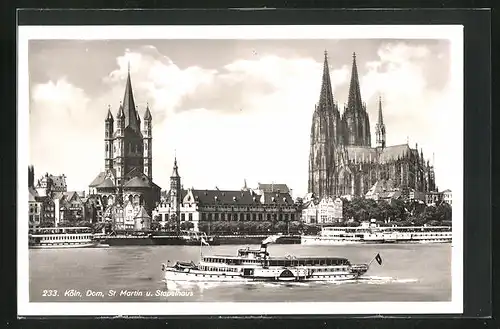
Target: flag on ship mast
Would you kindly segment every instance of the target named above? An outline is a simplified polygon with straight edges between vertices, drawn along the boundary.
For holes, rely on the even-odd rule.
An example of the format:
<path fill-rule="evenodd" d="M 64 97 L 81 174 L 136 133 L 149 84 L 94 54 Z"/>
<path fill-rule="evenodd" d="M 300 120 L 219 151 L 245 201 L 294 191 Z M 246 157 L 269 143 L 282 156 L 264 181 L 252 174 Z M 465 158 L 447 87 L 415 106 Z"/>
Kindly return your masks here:
<path fill-rule="evenodd" d="M 378 253 L 375 258 L 375 259 L 379 265 L 382 265 L 382 259 L 379 253 Z"/>

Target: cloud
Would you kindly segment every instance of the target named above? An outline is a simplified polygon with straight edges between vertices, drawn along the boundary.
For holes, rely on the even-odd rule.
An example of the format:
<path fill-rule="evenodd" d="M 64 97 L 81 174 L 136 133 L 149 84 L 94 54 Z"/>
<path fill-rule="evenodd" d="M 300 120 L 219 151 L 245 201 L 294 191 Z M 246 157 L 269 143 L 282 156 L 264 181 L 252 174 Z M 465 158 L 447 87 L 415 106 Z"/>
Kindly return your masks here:
<path fill-rule="evenodd" d="M 410 46 L 404 43 L 389 43 L 379 48 L 377 53 L 379 58 L 366 64 L 367 71 L 360 79 L 363 98 L 373 104 L 371 108 L 372 140 L 374 140 L 374 128 L 378 106 L 375 105 L 379 95 L 382 96 L 384 120 L 387 132 L 387 144 L 392 145 L 405 143 L 408 137 L 411 148 L 418 144 L 418 149 L 423 148 L 424 156 L 432 162 L 434 152 L 436 156 L 436 178 L 439 186 L 448 187 L 452 185 L 453 176 L 447 174 L 448 169 L 453 167 L 454 157 L 450 149 L 450 131 L 444 128 L 446 124 L 456 122 L 457 112 L 461 110 L 451 106 L 452 92 L 449 86 L 449 75 L 446 66 L 439 71 L 435 69 L 435 54 L 428 48 L 424 46 Z M 439 79 L 447 81 L 442 88 L 435 88 L 434 79 Z M 441 60 L 450 57 L 443 54 Z"/>
<path fill-rule="evenodd" d="M 154 155 L 153 170 L 156 182 L 167 189 L 175 148 L 185 184 L 207 189 L 216 185 L 228 188 L 239 188 L 239 184 L 246 177 L 251 185 L 261 181 L 284 181 L 300 190 L 305 188 L 306 178 L 297 172 L 307 173 L 308 139 L 309 121 L 319 94 L 322 64 L 311 59 L 288 59 L 275 56 L 264 56 L 249 60 L 237 60 L 217 70 L 193 66 L 182 68 L 151 46 L 127 51 L 116 59 L 116 67 L 102 76 L 102 92 L 92 98 L 80 88 L 67 82 L 64 78 L 33 86 L 31 114 L 31 160 L 40 172 L 65 172 L 71 188 L 84 189 L 103 167 L 103 151 L 104 119 L 109 104 L 115 114 L 123 94 L 129 63 L 136 103 L 142 117 L 146 101 L 150 104 L 153 116 Z M 347 81 L 348 67 L 332 70 L 332 83 L 334 87 Z M 47 151 L 54 155 L 47 157 Z M 228 111 L 236 115 L 228 116 Z"/>
<path fill-rule="evenodd" d="M 307 57 L 293 58 L 270 55 L 259 55 L 246 60 L 239 59 L 214 69 L 195 65 L 182 67 L 151 45 L 128 50 L 115 58 L 115 66 L 102 73 L 100 93 L 88 96 L 83 88 L 71 84 L 64 77 L 33 86 L 31 90 L 31 160 L 38 175 L 43 172 L 66 173 L 71 189 L 84 189 L 104 166 L 104 121 L 109 103 L 114 115 L 123 96 L 129 62 L 135 100 L 142 118 L 147 101 L 153 114 L 153 172 L 155 183 L 168 190 L 174 155 L 176 151 L 184 187 L 238 189 L 246 178 L 250 187 L 260 182 L 287 183 L 299 196 L 307 192 L 307 180 L 310 126 L 315 103 L 319 100 L 323 62 Z M 404 143 L 407 135 L 424 147 L 424 152 L 451 155 L 444 147 L 449 139 L 433 118 L 437 116 L 444 119 L 454 110 L 446 106 L 449 95 L 446 89 L 434 90 L 428 76 L 432 52 L 402 44 L 389 44 L 379 48 L 378 59 L 366 64 L 366 73 L 361 76 L 362 97 L 369 102 L 370 119 L 376 120 L 376 100 L 380 92 L 383 96 L 389 144 Z M 336 95 L 347 88 L 350 76 L 350 65 L 331 67 L 332 87 L 336 97 L 347 98 L 346 94 Z M 439 154 L 439 168 L 447 168 L 446 160 Z M 441 175 L 437 171 L 438 183 Z"/>

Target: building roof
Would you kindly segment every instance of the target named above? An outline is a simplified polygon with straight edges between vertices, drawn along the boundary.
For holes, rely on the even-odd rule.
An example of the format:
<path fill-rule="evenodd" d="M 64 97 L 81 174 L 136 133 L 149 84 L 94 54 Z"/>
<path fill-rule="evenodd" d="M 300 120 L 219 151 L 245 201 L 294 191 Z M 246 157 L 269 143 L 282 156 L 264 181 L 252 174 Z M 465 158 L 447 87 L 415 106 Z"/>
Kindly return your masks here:
<path fill-rule="evenodd" d="M 127 188 L 148 188 L 152 186 L 146 176 L 141 177 L 137 176 L 133 177 L 124 184 L 124 187 Z"/>
<path fill-rule="evenodd" d="M 97 176 L 89 185 L 89 187 L 96 187 L 103 183 L 106 177 L 106 173 L 104 172 L 100 172 Z"/>
<path fill-rule="evenodd" d="M 383 163 L 389 162 L 404 157 L 411 151 L 413 152 L 414 150 L 410 148 L 408 144 L 399 144 L 401 145 L 388 146 L 384 148 L 377 148 L 357 146 L 348 146 L 346 147 L 348 154 L 349 160 L 356 160 L 356 162 L 368 162 L 372 161 L 374 162 L 379 161 Z"/>
<path fill-rule="evenodd" d="M 29 202 L 33 202 L 38 201 L 35 199 L 39 196 L 37 192 L 34 188 L 30 187 L 28 187 L 29 197 Z"/>
<path fill-rule="evenodd" d="M 56 176 L 54 175 L 49 175 L 49 177 L 52 181 L 52 183 L 53 187 L 60 188 L 66 188 L 67 185 L 66 184 L 65 176 L 63 175 Z"/>
<path fill-rule="evenodd" d="M 98 185 L 95 187 L 102 188 L 114 188 L 115 186 L 114 182 L 109 178 L 107 178 Z"/>
<path fill-rule="evenodd" d="M 140 207 L 137 213 L 134 218 L 134 219 L 139 218 L 151 219 L 151 218 L 144 207 L 145 206 L 140 206 Z"/>
<path fill-rule="evenodd" d="M 376 194 L 380 195 L 382 193 L 395 191 L 394 184 L 394 182 L 390 179 L 388 180 L 378 180 L 369 190 L 366 194 L 366 196 L 376 195 Z"/>
<path fill-rule="evenodd" d="M 279 191 L 280 192 L 289 193 L 290 191 L 289 187 L 285 184 L 275 184 L 273 183 L 269 184 L 265 183 L 265 184 L 258 183 L 258 189 L 263 191 L 266 192 L 275 192 Z"/>

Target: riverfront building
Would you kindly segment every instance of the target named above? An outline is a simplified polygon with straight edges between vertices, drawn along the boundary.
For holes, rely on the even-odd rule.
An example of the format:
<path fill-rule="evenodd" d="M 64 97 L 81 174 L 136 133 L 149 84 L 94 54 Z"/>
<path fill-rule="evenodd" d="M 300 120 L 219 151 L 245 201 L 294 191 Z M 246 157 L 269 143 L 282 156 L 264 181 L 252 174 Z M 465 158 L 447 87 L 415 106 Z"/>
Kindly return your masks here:
<path fill-rule="evenodd" d="M 240 190 L 206 190 L 190 188 L 186 189 L 182 187 L 176 158 L 170 180 L 170 189 L 164 195 L 160 203 L 153 211 L 153 216 L 162 226 L 166 226 L 168 222 L 181 223 L 186 221 L 193 222 L 193 230 L 198 230 L 198 223 L 203 222 L 228 221 L 294 221 L 299 219 L 299 213 L 287 187 L 283 184 L 260 184 L 259 188 L 255 189 L 244 187 Z M 280 191 L 281 187 L 286 191 Z"/>

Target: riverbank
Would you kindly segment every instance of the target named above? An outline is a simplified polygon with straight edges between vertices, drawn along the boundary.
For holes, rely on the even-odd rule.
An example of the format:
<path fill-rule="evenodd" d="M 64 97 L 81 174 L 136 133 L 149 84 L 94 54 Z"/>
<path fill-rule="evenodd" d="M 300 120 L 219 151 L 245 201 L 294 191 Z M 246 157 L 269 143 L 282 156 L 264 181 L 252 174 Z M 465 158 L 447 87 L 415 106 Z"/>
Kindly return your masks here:
<path fill-rule="evenodd" d="M 103 243 L 112 246 L 127 246 L 142 245 L 146 246 L 163 245 L 192 245 L 193 241 L 188 242 L 178 236 L 172 235 L 153 235 L 149 236 L 139 235 L 116 235 L 114 236 L 105 236 L 98 239 Z M 225 235 L 223 236 L 209 236 L 209 241 L 212 240 L 211 245 L 231 245 L 254 244 L 258 244 L 271 235 Z M 299 235 L 284 235 L 279 237 L 275 243 L 278 244 L 301 244 L 301 239 Z"/>

